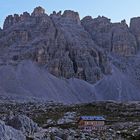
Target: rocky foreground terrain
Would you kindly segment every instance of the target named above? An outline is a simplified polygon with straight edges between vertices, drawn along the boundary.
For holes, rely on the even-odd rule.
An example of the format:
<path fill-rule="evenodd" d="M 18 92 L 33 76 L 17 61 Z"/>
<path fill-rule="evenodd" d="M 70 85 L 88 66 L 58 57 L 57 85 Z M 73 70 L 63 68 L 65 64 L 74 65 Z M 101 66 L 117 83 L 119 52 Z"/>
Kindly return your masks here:
<path fill-rule="evenodd" d="M 89 104 L 67 105 L 60 104 L 51 102 L 47 103 L 19 103 L 11 101 L 6 101 L 8 102 L 2 100 L 0 103 L 0 139 L 3 140 L 140 140 L 140 102 L 123 103 L 113 102 L 94 102 Z M 102 115 L 106 118 L 105 127 L 107 129 L 100 131 L 97 130 L 90 133 L 84 132 L 78 128 L 77 121 L 81 115 Z"/>
<path fill-rule="evenodd" d="M 131 18 L 130 25 L 129 27 L 124 20 L 117 23 L 112 23 L 110 19 L 102 16 L 95 18 L 88 16 L 80 19 L 78 13 L 70 10 L 67 10 L 63 12 L 53 12 L 52 14 L 48 15 L 42 7 L 36 7 L 32 13 L 25 12 L 20 15 L 9 15 L 4 22 L 3 29 L 0 29 L 0 95 L 2 95 L 6 98 L 14 98 L 18 100 L 32 100 L 33 98 L 36 100 L 42 100 L 66 103 L 86 103 L 101 100 L 130 101 L 140 101 L 140 40 L 140 17 Z"/>

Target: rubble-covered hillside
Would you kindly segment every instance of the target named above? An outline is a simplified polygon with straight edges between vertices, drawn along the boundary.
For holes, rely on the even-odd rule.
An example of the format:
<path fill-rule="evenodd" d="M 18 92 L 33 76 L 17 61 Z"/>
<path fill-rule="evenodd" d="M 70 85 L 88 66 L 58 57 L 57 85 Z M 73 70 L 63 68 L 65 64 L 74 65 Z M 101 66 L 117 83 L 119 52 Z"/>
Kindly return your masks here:
<path fill-rule="evenodd" d="M 36 7 L 32 13 L 25 12 L 20 15 L 9 15 L 4 22 L 3 29 L 0 29 L 0 94 L 10 98 L 25 99 L 30 98 L 40 98 L 41 100 L 54 101 L 66 103 L 76 103 L 91 102 L 95 100 L 112 100 L 121 101 L 140 100 L 140 88 L 139 84 L 140 78 L 140 63 L 139 58 L 140 42 L 139 38 L 140 34 L 140 18 L 131 18 L 130 27 L 126 24 L 125 19 L 117 23 L 112 23 L 110 19 L 102 16 L 95 18 L 89 16 L 85 17 L 81 20 L 78 13 L 70 10 L 67 10 L 62 13 L 54 11 L 52 14 L 48 15 L 42 7 Z"/>
<path fill-rule="evenodd" d="M 113 139 L 122 140 L 139 140 L 140 136 L 140 103 L 138 102 L 125 103 L 109 102 L 96 102 L 88 104 L 68 105 L 59 104 L 51 102 L 49 103 L 20 103 L 7 101 L 9 102 L 0 102 L 0 138 L 3 140 L 61 140 L 115 140 Z M 94 130 L 93 132 L 89 132 L 78 129 L 78 118 L 83 115 L 102 115 L 106 119 L 104 129 L 102 130 Z"/>

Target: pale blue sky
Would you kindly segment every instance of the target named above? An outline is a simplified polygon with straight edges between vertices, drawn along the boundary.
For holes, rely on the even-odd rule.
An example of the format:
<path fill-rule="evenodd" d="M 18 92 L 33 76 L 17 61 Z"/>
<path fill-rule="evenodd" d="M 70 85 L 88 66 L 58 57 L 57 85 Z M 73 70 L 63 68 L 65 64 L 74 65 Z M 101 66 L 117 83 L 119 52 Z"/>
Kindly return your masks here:
<path fill-rule="evenodd" d="M 3 25 L 3 21 L 7 15 L 16 13 L 20 13 L 19 14 L 25 11 L 32 12 L 33 8 L 37 6 L 41 6 L 45 8 L 47 13 L 49 14 L 53 12 L 51 11 L 57 11 L 61 10 L 64 11 L 65 9 L 69 9 L 74 10 L 79 12 L 81 18 L 87 15 L 91 15 L 92 17 L 96 17 L 99 15 L 103 15 L 108 17 L 112 19 L 113 22 L 119 21 L 123 19 L 126 19 L 128 23 L 131 17 L 140 16 L 140 0 L 0 0 L 0 25 L 1 27 Z"/>

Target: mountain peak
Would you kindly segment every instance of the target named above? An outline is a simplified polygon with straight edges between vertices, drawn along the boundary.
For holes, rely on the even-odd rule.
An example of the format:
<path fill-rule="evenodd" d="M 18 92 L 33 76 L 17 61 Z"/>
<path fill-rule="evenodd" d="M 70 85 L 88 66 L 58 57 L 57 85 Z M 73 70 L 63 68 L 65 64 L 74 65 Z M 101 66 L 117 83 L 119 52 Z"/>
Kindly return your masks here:
<path fill-rule="evenodd" d="M 45 9 L 40 6 L 39 6 L 37 7 L 36 7 L 31 15 L 34 16 L 40 16 L 44 14 L 45 14 Z"/>
<path fill-rule="evenodd" d="M 35 8 L 31 15 L 27 11 L 20 15 L 14 14 L 7 17 L 4 23 L 4 29 L 0 31 L 0 65 L 11 65 L 17 66 L 25 60 L 30 60 L 43 68 L 48 72 L 59 79 L 63 77 L 64 78 L 69 79 L 74 77 L 85 81 L 92 84 L 91 87 L 96 83 L 97 86 L 103 80 L 97 91 L 101 95 L 108 93 L 114 97 L 109 99 L 116 99 L 116 97 L 120 96 L 120 91 L 124 100 L 129 99 L 130 95 L 134 93 L 135 91 L 136 97 L 140 98 L 138 92 L 140 89 L 138 73 L 140 67 L 134 66 L 134 71 L 128 66 L 132 66 L 131 61 L 126 65 L 126 58 L 130 58 L 134 56 L 138 53 L 140 46 L 140 19 L 136 18 L 131 20 L 131 25 L 129 28 L 124 20 L 117 23 L 112 23 L 109 18 L 103 16 L 99 16 L 95 18 L 88 16 L 84 18 L 80 21 L 79 13 L 71 10 L 65 10 L 63 14 L 54 11 L 50 16 L 46 14 L 44 9 L 40 6 Z M 31 91 L 33 86 L 38 88 L 36 90 L 39 94 L 41 89 L 42 94 L 46 93 L 46 89 L 41 85 L 47 82 L 35 83 L 35 80 L 38 81 L 40 75 L 38 72 L 38 78 L 33 75 L 36 78 L 31 81 L 26 79 L 22 82 L 29 82 L 34 85 L 29 87 Z M 125 73 L 126 77 L 123 73 L 115 71 L 113 65 L 115 65 L 119 71 L 127 69 L 128 72 L 134 73 L 134 74 Z M 7 91 L 7 84 L 5 84 L 0 80 L 0 87 L 3 91 Z M 12 85 L 14 86 L 12 88 L 10 82 L 9 87 L 12 92 L 17 82 L 17 90 L 13 92 L 19 91 L 20 86 L 18 85 L 18 81 Z M 131 77 L 136 84 L 131 85 L 131 81 L 128 80 L 130 75 L 132 75 Z M 7 77 L 0 74 L 0 79 L 4 79 Z M 30 73 L 37 71 L 33 67 Z M 122 84 L 113 81 L 123 81 Z M 127 99 L 125 97 L 125 93 L 128 94 Z M 22 73 L 28 69 L 23 69 Z M 133 86 L 137 90 L 133 91 Z M 131 89 L 127 90 L 128 88 L 128 84 Z M 5 75 L 10 71 L 8 69 Z M 28 89 L 28 83 L 25 87 Z M 9 78 L 8 81 L 6 79 L 5 81 L 9 83 Z M 136 62 L 140 65 L 140 61 Z M 110 87 L 110 89 L 106 89 L 106 87 Z M 104 89 L 100 92 L 99 89 Z M 2 68 L 1 73 L 4 72 Z M 30 74 L 26 76 L 28 78 Z M 121 77 L 118 80 L 117 77 Z M 103 88 L 100 88 L 101 84 Z M 84 92 L 85 95 L 88 92 Z M 87 83 L 84 87 L 86 88 Z M 119 59 L 124 59 L 124 61 Z M 135 73 L 135 68 L 137 70 Z"/>
<path fill-rule="evenodd" d="M 71 19 L 77 21 L 78 24 L 80 24 L 80 20 L 79 13 L 71 10 L 65 10 L 62 16 L 62 17 Z"/>

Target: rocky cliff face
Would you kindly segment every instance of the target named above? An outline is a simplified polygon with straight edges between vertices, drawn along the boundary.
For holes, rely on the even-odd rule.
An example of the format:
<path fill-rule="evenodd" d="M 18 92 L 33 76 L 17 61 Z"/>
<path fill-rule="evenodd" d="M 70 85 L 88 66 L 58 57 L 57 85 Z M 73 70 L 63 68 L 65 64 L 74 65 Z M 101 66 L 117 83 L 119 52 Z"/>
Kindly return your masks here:
<path fill-rule="evenodd" d="M 139 29 L 140 25 L 139 22 L 140 24 L 140 17 L 135 17 L 131 19 L 130 24 L 130 30 L 132 34 L 134 34 L 135 37 L 137 41 L 138 45 L 137 47 L 140 47 L 140 27 Z"/>
<path fill-rule="evenodd" d="M 4 23 L 4 28 L 2 32 L 2 37 L 0 38 L 1 48 L 8 48 L 5 50 L 9 53 L 9 57 L 2 58 L 9 63 L 12 59 L 13 63 L 15 63 L 20 61 L 24 59 L 32 59 L 40 64 L 45 65 L 49 72 L 54 75 L 58 77 L 63 77 L 67 78 L 76 77 L 85 80 L 89 82 L 94 83 L 102 78 L 104 74 L 109 74 L 110 72 L 109 62 L 108 61 L 107 56 L 104 52 L 104 50 L 99 49 L 94 40 L 90 37 L 89 33 L 85 30 L 81 24 L 80 18 L 78 13 L 73 11 L 67 10 L 63 14 L 54 12 L 51 16 L 48 16 L 43 8 L 37 6 L 31 15 L 26 12 L 21 15 L 8 16 Z"/>
<path fill-rule="evenodd" d="M 121 23 L 111 23 L 109 19 L 105 17 L 101 17 L 99 16 L 98 18 L 92 19 L 92 17 L 86 17 L 83 19 L 82 20 L 82 25 L 84 26 L 85 30 L 87 30 L 90 34 L 92 38 L 98 45 L 99 46 L 109 52 L 112 52 L 118 55 L 123 56 L 127 56 L 134 55 L 136 52 L 137 46 L 136 39 L 132 33 L 130 32 L 128 27 L 126 23 L 125 24 L 125 20 L 121 21 Z"/>
<path fill-rule="evenodd" d="M 0 29 L 0 65 L 11 65 L 17 66 L 21 61 L 26 60 L 30 60 L 38 64 L 42 68 L 46 70 L 56 77 L 69 79 L 70 78 L 76 78 L 84 80 L 92 84 L 97 83 L 101 80 L 104 80 L 104 77 L 113 75 L 113 65 L 117 66 L 121 70 L 120 66 L 124 65 L 128 72 L 129 66 L 128 68 L 125 60 L 127 56 L 131 57 L 138 54 L 140 41 L 139 37 L 140 35 L 139 28 L 139 18 L 133 18 L 129 28 L 124 19 L 119 23 L 112 23 L 110 19 L 103 17 L 91 18 L 93 17 L 88 16 L 80 20 L 78 13 L 70 10 L 66 10 L 63 14 L 60 10 L 58 13 L 54 11 L 51 15 L 48 15 L 42 7 L 36 7 L 32 13 L 25 12 L 20 15 L 11 15 L 6 18 L 4 24 L 3 29 Z M 120 62 L 120 58 L 124 58 L 122 62 Z M 117 88 L 116 83 L 114 88 Z M 110 92 L 113 93 L 112 88 Z M 131 80 L 130 83 L 131 86 Z"/>

